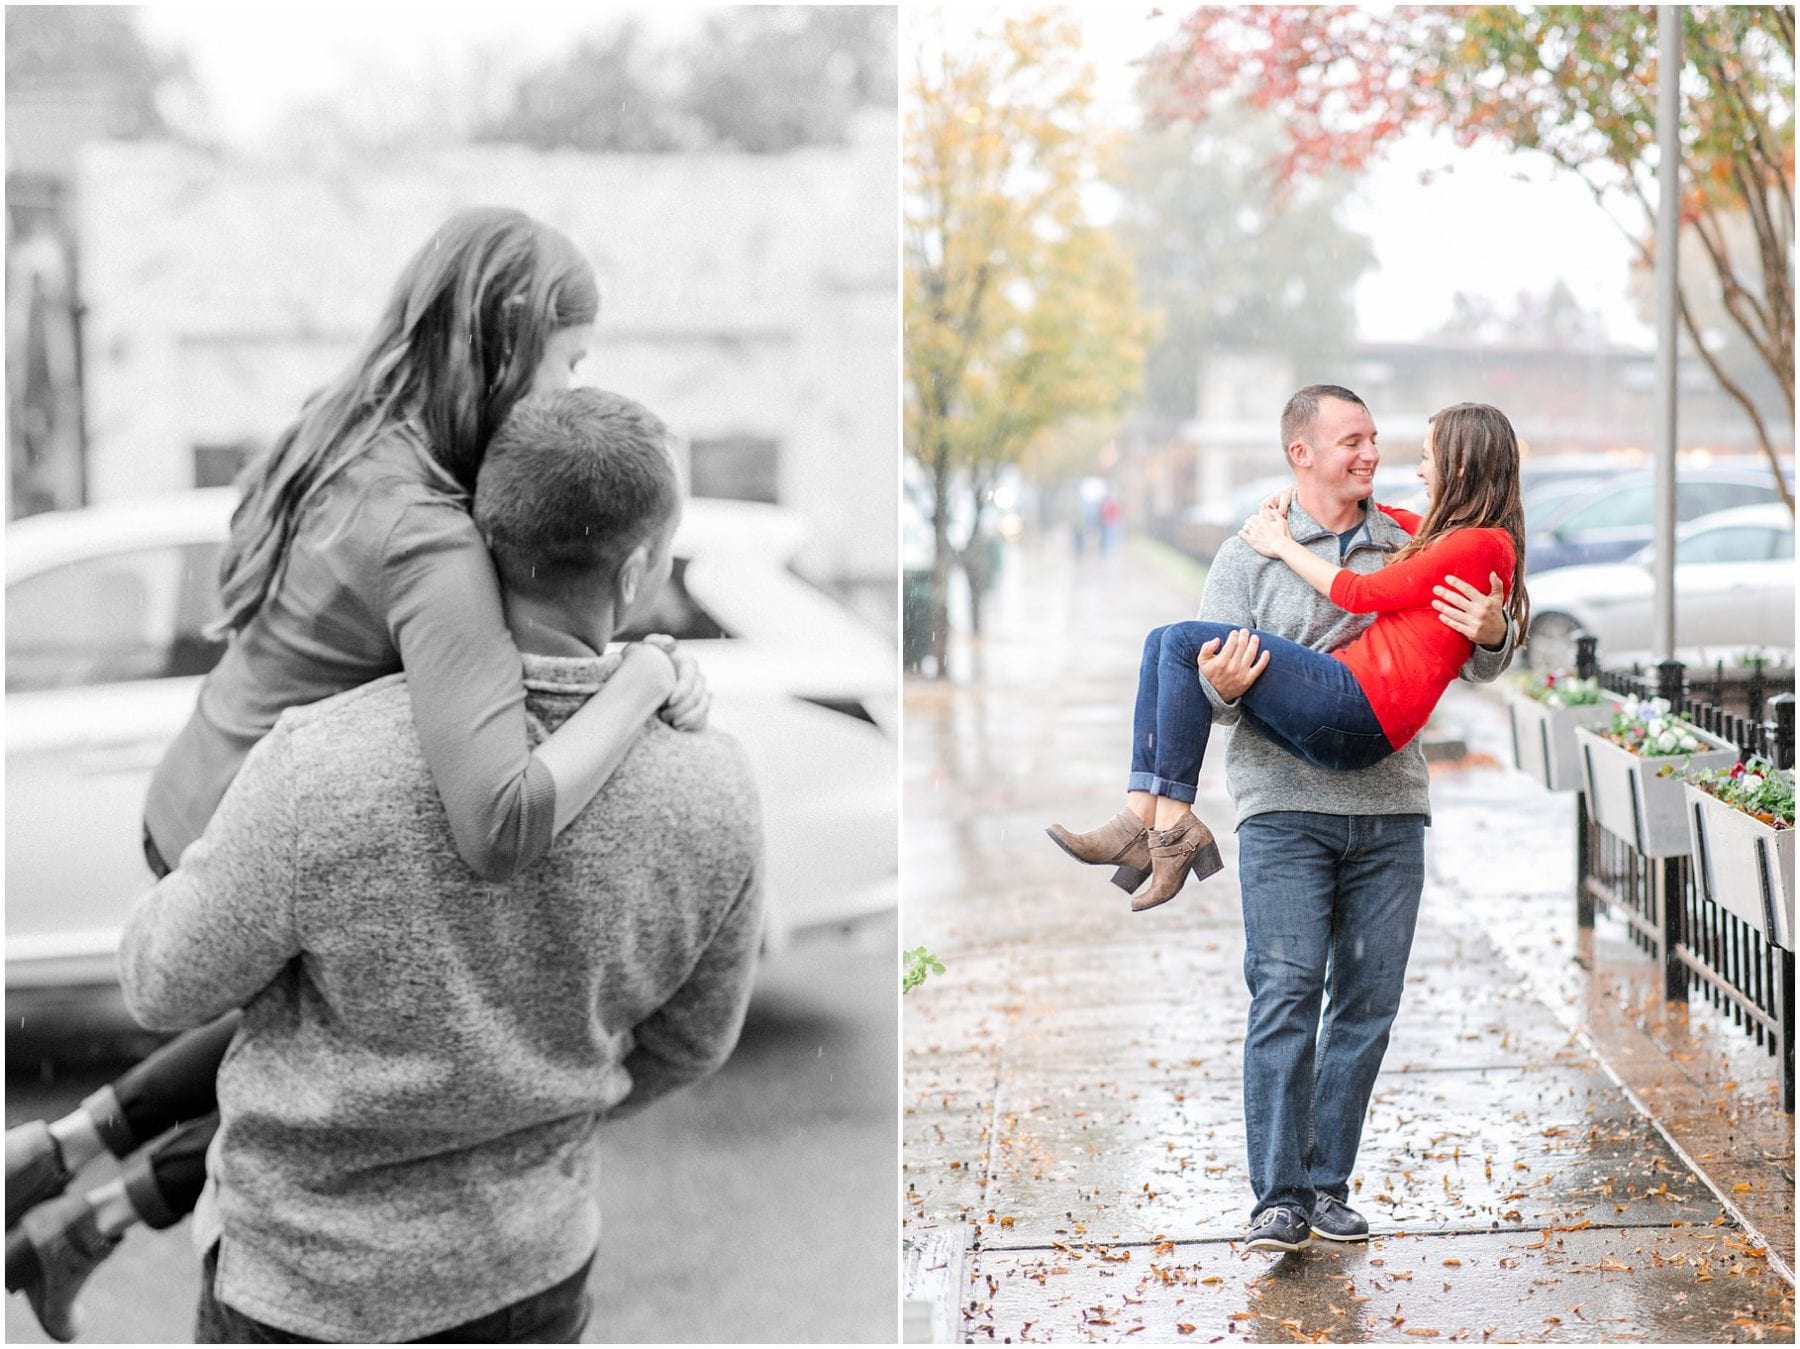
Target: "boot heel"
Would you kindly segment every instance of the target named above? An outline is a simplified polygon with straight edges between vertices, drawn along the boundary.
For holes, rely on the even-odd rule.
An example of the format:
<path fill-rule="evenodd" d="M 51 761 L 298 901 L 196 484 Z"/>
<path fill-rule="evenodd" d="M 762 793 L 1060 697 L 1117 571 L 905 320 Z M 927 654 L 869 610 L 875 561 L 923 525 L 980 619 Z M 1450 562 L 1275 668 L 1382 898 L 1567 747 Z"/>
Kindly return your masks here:
<path fill-rule="evenodd" d="M 1221 855 L 1217 843 L 1213 842 L 1195 852 L 1190 879 L 1199 882 L 1221 871 L 1223 867 Z"/>
<path fill-rule="evenodd" d="M 1128 865 L 1121 865 L 1115 871 L 1112 877 L 1112 883 L 1129 894 L 1133 893 L 1142 886 L 1150 874 L 1149 871 Z"/>

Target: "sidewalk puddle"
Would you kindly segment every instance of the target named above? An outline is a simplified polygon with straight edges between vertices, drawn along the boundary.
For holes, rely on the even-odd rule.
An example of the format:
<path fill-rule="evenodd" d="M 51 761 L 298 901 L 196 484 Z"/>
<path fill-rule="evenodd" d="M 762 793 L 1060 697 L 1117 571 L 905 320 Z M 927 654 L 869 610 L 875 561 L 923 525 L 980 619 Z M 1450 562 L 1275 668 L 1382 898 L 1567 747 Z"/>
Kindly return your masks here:
<path fill-rule="evenodd" d="M 1241 1251 L 1226 1242 L 1093 1246 L 1076 1233 L 1047 1249 L 981 1251 L 965 1296 L 965 1329 L 975 1343 L 1009 1336 L 1016 1342 L 1145 1342 L 1344 1343 L 1650 1342 L 1673 1343 L 1792 1338 L 1791 1301 L 1787 1287 L 1723 1228 L 1620 1228 L 1384 1237 L 1364 1247 L 1316 1245 L 1290 1256 Z"/>
<path fill-rule="evenodd" d="M 1115 812 L 1138 638 L 1194 601 L 1145 572 L 1145 586 L 1097 604 L 1098 574 L 1039 557 L 996 591 L 975 683 L 908 691 L 905 940 L 929 945 L 948 968 L 908 996 L 905 1008 L 905 1211 L 911 1232 L 972 1223 L 978 1241 L 960 1299 L 966 1340 L 1200 1342 L 1702 1342 L 1793 1338 L 1791 1290 L 1734 1226 L 1718 1225 L 1720 1206 L 1540 995 L 1586 977 L 1559 941 L 1572 922 L 1564 799 L 1514 806 L 1518 786 L 1493 769 L 1435 780 L 1427 885 L 1403 1002 L 1374 1095 L 1349 1198 L 1378 1232 L 1371 1247 L 1316 1247 L 1292 1258 L 1238 1252 L 1230 1243 L 1250 1216 L 1240 1069 L 1247 1007 L 1232 808 L 1210 757 L 1196 809 L 1219 832 L 1227 870 L 1154 912 L 1134 916 L 1103 870 L 1074 865 L 1041 834 L 1051 820 L 1084 829 Z M 1528 955 L 1526 974 L 1502 956 L 1497 939 Z M 1044 642 L 1043 632 L 1083 631 L 1083 643 Z M 1098 627 L 1059 627 L 1073 611 L 1101 621 Z M 1720 1077 L 1721 1112 L 1737 1107 Z M 1755 1135 L 1766 1154 L 1782 1140 Z"/>

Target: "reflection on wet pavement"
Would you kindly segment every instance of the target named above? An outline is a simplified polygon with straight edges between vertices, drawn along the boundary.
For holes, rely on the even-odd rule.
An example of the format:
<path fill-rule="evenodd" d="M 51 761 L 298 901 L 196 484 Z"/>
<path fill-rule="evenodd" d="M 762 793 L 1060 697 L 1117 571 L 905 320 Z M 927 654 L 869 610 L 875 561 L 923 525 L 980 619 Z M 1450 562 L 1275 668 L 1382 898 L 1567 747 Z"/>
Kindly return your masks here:
<path fill-rule="evenodd" d="M 1493 848 L 1446 861 L 1439 830 L 1405 998 L 1371 1108 L 1351 1197 L 1377 1234 L 1369 1247 L 1315 1247 L 1277 1260 L 1234 1245 L 1249 1210 L 1240 1074 L 1246 1008 L 1232 815 L 1216 753 L 1203 774 L 1197 811 L 1220 831 L 1227 870 L 1154 912 L 1134 916 L 1103 870 L 1075 866 L 1041 834 L 1051 820 L 1086 828 L 1118 809 L 1137 649 L 1146 628 L 1191 613 L 1196 600 L 1142 551 L 1084 562 L 1050 548 L 1010 555 L 983 640 L 960 658 L 966 684 L 914 683 L 908 688 L 904 944 L 930 946 L 947 968 L 905 999 L 906 1215 L 914 1231 L 967 1223 L 972 1239 L 956 1298 L 967 1340 L 1328 1341 L 1792 1339 L 1791 1291 L 1566 1025 L 1505 960 L 1445 872 L 1496 871 Z"/>

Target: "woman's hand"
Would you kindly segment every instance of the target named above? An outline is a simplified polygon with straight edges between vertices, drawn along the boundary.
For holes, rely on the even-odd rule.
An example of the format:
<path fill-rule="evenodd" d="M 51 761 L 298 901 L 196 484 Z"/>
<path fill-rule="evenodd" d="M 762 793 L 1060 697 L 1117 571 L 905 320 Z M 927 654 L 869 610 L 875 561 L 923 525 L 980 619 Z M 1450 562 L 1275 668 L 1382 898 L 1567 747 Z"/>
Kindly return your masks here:
<path fill-rule="evenodd" d="M 1266 516 L 1279 516 L 1285 518 L 1288 508 L 1295 496 L 1296 487 L 1291 484 L 1264 499 L 1260 506 L 1261 513 Z"/>
<path fill-rule="evenodd" d="M 663 721 L 678 731 L 698 731 L 705 727 L 710 707 L 710 689 L 696 661 L 667 634 L 651 634 L 642 639 L 644 643 L 661 650 L 673 664 L 676 678 L 673 691 L 657 714 Z"/>
<path fill-rule="evenodd" d="M 1283 550 L 1292 540 L 1285 515 L 1259 514 L 1248 519 L 1240 531 L 1240 537 L 1252 548 L 1265 557 L 1278 558 L 1282 555 Z"/>

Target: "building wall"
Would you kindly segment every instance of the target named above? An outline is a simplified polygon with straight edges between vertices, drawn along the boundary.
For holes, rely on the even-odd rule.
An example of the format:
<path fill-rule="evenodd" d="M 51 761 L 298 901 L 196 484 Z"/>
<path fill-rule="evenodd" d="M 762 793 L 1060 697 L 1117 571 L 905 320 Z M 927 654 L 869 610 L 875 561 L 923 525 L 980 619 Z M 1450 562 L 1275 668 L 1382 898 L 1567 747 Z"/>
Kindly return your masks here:
<path fill-rule="evenodd" d="M 598 156 L 482 146 L 320 173 L 218 160 L 169 144 L 98 143 L 84 150 L 78 198 L 86 321 L 90 499 L 95 502 L 197 485 L 197 449 L 268 444 L 311 392 L 349 361 L 406 259 L 454 209 L 493 202 L 516 206 L 565 231 L 595 263 L 603 300 L 586 379 L 646 402 L 687 442 L 775 443 L 774 496 L 807 518 L 812 538 L 799 564 L 819 580 L 890 583 L 896 566 L 898 341 L 894 117 L 867 116 L 852 147 L 777 155 Z"/>

